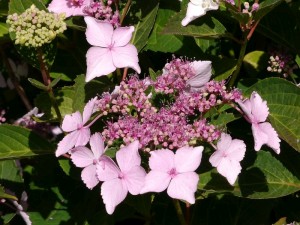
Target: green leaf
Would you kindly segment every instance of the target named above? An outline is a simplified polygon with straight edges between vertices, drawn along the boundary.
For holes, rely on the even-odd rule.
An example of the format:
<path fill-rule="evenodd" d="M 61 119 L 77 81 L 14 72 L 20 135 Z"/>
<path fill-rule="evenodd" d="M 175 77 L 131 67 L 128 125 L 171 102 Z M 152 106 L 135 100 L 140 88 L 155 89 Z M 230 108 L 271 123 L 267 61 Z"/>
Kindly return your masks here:
<path fill-rule="evenodd" d="M 158 11 L 156 21 L 148 41 L 147 45 L 145 46 L 145 50 L 159 51 L 162 52 L 175 52 L 179 50 L 183 45 L 183 39 L 184 38 L 173 35 L 162 35 L 161 32 L 166 24 L 170 17 L 174 15 L 176 13 L 172 10 L 167 9 L 169 8 L 163 9 L 165 8 L 160 8 Z"/>
<path fill-rule="evenodd" d="M 224 177 L 218 174 L 215 170 L 200 174 L 200 181 L 198 185 L 198 189 L 207 191 L 209 193 L 224 193 L 228 192 L 237 196 L 255 199 L 277 198 L 283 196 L 285 196 L 300 190 L 300 180 L 290 171 L 277 159 L 269 152 L 261 150 L 257 154 L 256 158 L 253 164 L 243 169 L 235 185 L 231 186 Z"/>
<path fill-rule="evenodd" d="M 50 77 L 55 79 L 60 78 L 61 80 L 68 81 L 72 81 L 72 79 L 71 79 L 66 75 L 63 73 L 50 72 Z"/>
<path fill-rule="evenodd" d="M 15 13 L 19 14 L 23 13 L 26 9 L 30 8 L 33 3 L 38 9 L 48 11 L 44 4 L 43 5 L 43 1 L 39 0 L 10 0 L 9 5 L 9 12 L 7 13 L 11 14 Z"/>
<path fill-rule="evenodd" d="M 37 88 L 41 89 L 42 90 L 47 91 L 48 87 L 46 86 L 42 83 L 32 78 L 28 78 L 28 80 L 31 84 Z"/>
<path fill-rule="evenodd" d="M 282 0 L 265 0 L 259 4 L 259 9 L 255 12 L 253 14 L 253 20 L 257 21 L 261 19 L 271 11 L 277 6 L 283 2 L 285 2 Z"/>
<path fill-rule="evenodd" d="M 266 70 L 266 69 L 268 65 L 268 58 L 269 60 L 268 54 L 263 51 L 252 51 L 245 55 L 244 59 L 243 60 L 244 65 L 249 75 L 254 74 L 256 74 L 261 71 Z"/>
<path fill-rule="evenodd" d="M 231 76 L 234 71 L 235 71 L 236 67 L 237 60 L 228 58 L 217 58 L 213 60 L 213 66 L 212 64 L 214 71 L 214 79 L 218 81 L 224 80 Z"/>
<path fill-rule="evenodd" d="M 54 91 L 54 95 L 60 111 L 63 118 L 66 114 L 70 114 L 73 113 L 73 106 L 72 108 L 73 103 L 73 99 L 75 95 L 75 92 L 73 87 L 64 87 L 62 88 Z M 44 113 L 43 117 L 40 118 L 41 121 L 46 120 L 46 121 L 51 120 L 56 120 L 56 113 L 53 106 L 51 105 L 51 101 L 49 96 L 47 92 L 43 92 L 36 97 L 34 101 L 36 106 Z"/>
<path fill-rule="evenodd" d="M 211 121 L 211 124 L 215 125 L 219 127 L 223 127 L 227 125 L 226 124 L 233 121 L 238 119 L 239 117 L 236 116 L 232 113 L 223 113 L 221 114 L 215 119 Z"/>
<path fill-rule="evenodd" d="M 291 2 L 290 7 L 288 4 L 284 3 L 275 9 L 270 13 L 264 17 L 257 27 L 256 31 L 262 34 L 273 41 L 281 46 L 288 48 L 287 50 L 293 51 L 300 54 L 300 44 L 299 40 L 300 32 L 300 1 Z M 289 15 L 281 17 L 277 15 Z"/>
<path fill-rule="evenodd" d="M 85 105 L 90 99 L 95 97 L 96 95 L 100 95 L 105 91 L 107 91 L 115 85 L 109 80 L 107 76 L 102 76 L 87 83 L 85 81 L 85 76 L 83 73 L 82 75 L 78 75 L 75 80 L 74 90 L 75 94 L 73 96 L 73 102 L 72 107 L 74 112 L 78 110 L 82 112 Z"/>
<path fill-rule="evenodd" d="M 61 79 L 61 78 L 63 75 L 62 74 L 57 77 L 52 81 L 51 82 L 49 85 L 48 89 L 50 89 L 56 86 L 57 84 Z"/>
<path fill-rule="evenodd" d="M 17 164 L 16 160 L 3 160 L 1 161 L 0 162 L 0 180 L 5 181 L 3 180 L 8 181 L 16 183 L 22 183 L 23 181 L 23 179 L 21 175 L 21 171 L 20 165 Z"/>
<path fill-rule="evenodd" d="M 172 16 L 169 21 L 164 28 L 162 32 L 164 34 L 172 34 L 190 36 L 194 37 L 211 38 L 217 38 L 226 36 L 226 29 L 222 24 L 222 23 L 212 16 L 208 17 L 202 17 L 198 19 L 197 20 L 195 25 L 191 24 L 185 27 L 181 25 L 181 21 L 185 16 L 186 12 L 182 10 L 182 11 Z"/>
<path fill-rule="evenodd" d="M 0 160 L 6 159 L 17 158 L 27 157 L 39 155 L 44 154 L 54 154 L 54 146 L 47 141 L 43 138 L 32 131 L 21 127 L 4 124 L 0 125 Z"/>
<path fill-rule="evenodd" d="M 8 25 L 5 23 L 0 22 L 0 39 L 1 39 L 8 35 L 9 33 L 8 29 Z"/>
<path fill-rule="evenodd" d="M 6 193 L 3 186 L 0 185 L 0 198 L 6 198 L 15 200 L 19 200 L 14 196 Z"/>
<path fill-rule="evenodd" d="M 252 91 L 257 91 L 261 96 L 266 101 L 269 108 L 270 113 L 268 117 L 272 125 L 278 133 L 280 137 L 293 147 L 295 150 L 300 151 L 300 111 L 300 88 L 293 84 L 283 79 L 277 78 L 269 78 L 260 81 L 255 84 L 249 88 L 245 94 L 251 95 Z"/>
<path fill-rule="evenodd" d="M 147 43 L 149 35 L 153 27 L 158 10 L 159 3 L 156 1 L 152 1 L 148 3 L 150 4 L 143 4 L 143 5 L 148 7 L 149 8 L 149 6 L 154 8 L 150 8 L 152 10 L 150 11 L 149 11 L 147 15 L 146 15 L 139 21 L 135 27 L 135 31 L 133 35 L 132 41 L 131 41 L 135 46 L 137 48 L 138 52 L 142 50 L 142 49 Z M 149 3 L 155 3 L 154 5 Z"/>

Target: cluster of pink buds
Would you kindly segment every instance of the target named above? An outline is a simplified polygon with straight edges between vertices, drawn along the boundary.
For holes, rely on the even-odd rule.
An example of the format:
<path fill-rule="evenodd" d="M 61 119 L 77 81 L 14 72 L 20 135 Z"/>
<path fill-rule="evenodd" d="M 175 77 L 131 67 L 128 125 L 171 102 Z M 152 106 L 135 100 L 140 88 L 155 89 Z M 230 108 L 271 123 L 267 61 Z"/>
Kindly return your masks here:
<path fill-rule="evenodd" d="M 252 17 L 252 14 L 253 12 L 258 10 L 259 8 L 259 4 L 255 2 L 255 4 L 254 2 L 250 8 L 250 6 L 249 2 L 244 2 L 244 9 L 241 11 L 244 13 L 246 13 L 250 16 L 248 17 Z"/>
<path fill-rule="evenodd" d="M 3 108 L 1 111 L 0 109 L 0 124 L 5 122 L 6 120 L 6 118 L 4 116 L 6 112 Z"/>

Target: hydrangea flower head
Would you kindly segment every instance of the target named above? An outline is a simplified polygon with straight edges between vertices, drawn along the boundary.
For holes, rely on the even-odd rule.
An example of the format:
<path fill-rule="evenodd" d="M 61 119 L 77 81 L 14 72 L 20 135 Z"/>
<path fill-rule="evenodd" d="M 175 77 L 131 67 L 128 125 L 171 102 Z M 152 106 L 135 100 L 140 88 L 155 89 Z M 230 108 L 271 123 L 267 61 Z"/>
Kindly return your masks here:
<path fill-rule="evenodd" d="M 51 0 L 53 1 L 49 4 L 48 9 L 51 12 L 57 13 L 57 14 L 61 13 L 65 13 L 66 17 L 75 16 L 81 16 L 86 15 L 83 10 L 86 7 L 91 3 L 91 0 Z"/>
<path fill-rule="evenodd" d="M 141 162 L 141 158 L 138 152 L 139 141 L 135 141 L 125 147 L 121 148 L 116 154 L 116 158 L 119 168 L 114 162 L 114 161 L 107 157 L 103 165 L 97 165 L 97 171 L 98 177 L 100 181 L 104 181 L 101 187 L 101 194 L 108 214 L 112 214 L 114 211 L 116 206 L 122 202 L 126 197 L 128 192 L 133 195 L 139 194 L 141 189 L 143 185 L 146 174 L 145 170 L 140 166 Z"/>
<path fill-rule="evenodd" d="M 79 146 L 83 146 L 87 144 L 90 138 L 90 130 L 88 126 L 85 126 L 94 111 L 95 105 L 95 104 L 97 97 L 95 97 L 88 102 L 84 108 L 83 114 L 82 114 L 78 111 L 70 115 L 66 115 L 62 123 L 62 130 L 66 132 L 71 132 L 65 136 L 58 144 L 58 147 L 55 153 L 57 157 L 68 152 L 71 148 Z"/>
<path fill-rule="evenodd" d="M 261 97 L 257 92 L 252 92 L 250 99 L 247 99 L 243 102 L 239 101 L 238 103 L 242 110 L 244 111 L 246 118 L 252 125 L 252 131 L 254 138 L 255 145 L 254 147 L 256 151 L 260 150 L 262 145 L 265 144 L 274 150 L 278 155 L 280 152 L 280 140 L 277 133 L 274 129 L 269 122 L 265 122 L 269 114 L 269 109 L 266 101 L 263 101 Z"/>
<path fill-rule="evenodd" d="M 199 176 L 194 172 L 199 166 L 201 161 L 203 148 L 202 146 L 196 147 L 195 148 L 186 146 L 178 149 L 175 153 L 168 149 L 163 149 L 152 151 L 149 161 L 149 166 L 151 170 L 147 175 L 145 180 L 145 184 L 140 193 L 153 192 L 161 192 L 166 189 L 169 196 L 176 199 L 181 199 L 193 204 L 195 203 L 195 198 L 194 193 L 196 192 L 199 179 Z"/>
<path fill-rule="evenodd" d="M 135 46 L 129 43 L 132 36 L 134 30 L 134 26 L 126 27 L 119 27 L 114 30 L 113 25 L 108 22 L 98 21 L 91 17 L 85 17 L 85 21 L 87 25 L 86 35 L 88 43 L 94 46 L 89 49 L 86 55 L 87 61 L 87 69 L 86 80 L 87 82 L 91 80 L 96 77 L 109 74 L 116 70 L 116 68 L 120 68 L 129 67 L 133 69 L 138 73 L 142 72 L 138 63 L 138 54 L 137 50 Z"/>
<path fill-rule="evenodd" d="M 212 155 L 209 160 L 209 162 L 213 165 L 211 166 L 217 167 L 217 171 L 228 180 L 228 182 L 232 185 L 234 184 L 236 180 L 238 175 L 241 171 L 240 161 L 244 158 L 246 147 L 245 143 L 241 140 L 236 139 L 232 140 L 231 136 L 227 134 L 223 133 L 221 134 L 221 138 L 218 142 L 217 145 L 217 149 Z"/>
<path fill-rule="evenodd" d="M 218 3 L 213 1 L 214 0 L 191 0 L 188 4 L 188 6 L 186 16 L 181 22 L 182 26 L 186 26 L 187 25 L 192 21 L 206 14 L 207 11 L 212 10 L 217 10 L 219 6 L 219 4 Z"/>

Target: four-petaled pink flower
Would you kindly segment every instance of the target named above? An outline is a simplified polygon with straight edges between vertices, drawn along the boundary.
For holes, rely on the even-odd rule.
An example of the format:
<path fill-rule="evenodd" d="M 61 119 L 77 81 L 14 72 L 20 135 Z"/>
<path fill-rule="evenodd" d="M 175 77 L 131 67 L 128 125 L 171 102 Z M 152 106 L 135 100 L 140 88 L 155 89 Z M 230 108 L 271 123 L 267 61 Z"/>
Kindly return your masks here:
<path fill-rule="evenodd" d="M 202 146 L 196 147 L 195 148 L 186 146 L 177 150 L 174 155 L 174 152 L 168 149 L 163 149 L 150 152 L 149 166 L 151 170 L 147 175 L 145 180 L 145 184 L 140 193 L 153 192 L 161 192 L 168 188 L 167 192 L 170 197 L 177 199 L 181 199 L 193 204 L 195 203 L 195 198 L 194 193 L 196 192 L 199 179 L 198 174 L 194 172 L 199 166 L 201 161 L 203 148 Z"/>
<path fill-rule="evenodd" d="M 85 126 L 94 111 L 95 103 L 96 99 L 97 100 L 97 96 L 88 102 L 84 108 L 83 115 L 78 111 L 70 115 L 66 115 L 62 123 L 62 130 L 66 132 L 72 132 L 68 134 L 58 143 L 58 147 L 55 153 L 57 157 L 61 155 L 66 153 L 75 146 L 75 147 L 79 146 L 83 146 L 87 144 L 90 138 L 90 130 L 89 126 Z"/>
<path fill-rule="evenodd" d="M 84 168 L 81 173 L 81 177 L 83 181 L 89 189 L 91 189 L 95 187 L 99 182 L 96 171 L 97 165 L 103 165 L 102 161 L 105 160 L 106 156 L 103 156 L 105 150 L 104 146 L 104 142 L 101 135 L 98 133 L 93 134 L 90 139 L 90 144 L 91 150 L 88 148 L 83 146 L 79 146 L 73 149 L 72 150 L 71 159 L 76 166 L 79 167 Z"/>
<path fill-rule="evenodd" d="M 89 49 L 86 55 L 87 61 L 87 65 L 86 82 L 92 80 L 93 78 L 109 74 L 116 70 L 116 68 L 120 68 L 129 67 L 133 69 L 138 73 L 142 72 L 138 63 L 138 54 L 137 50 L 135 46 L 129 43 L 132 36 L 132 32 L 134 31 L 134 26 L 126 27 L 119 27 L 114 30 L 113 25 L 108 22 L 98 21 L 94 18 L 90 17 L 85 17 L 85 21 L 87 25 L 86 34 L 87 41 L 94 46 Z"/>
<path fill-rule="evenodd" d="M 252 92 L 250 99 L 246 99 L 246 100 L 242 102 L 238 102 L 239 105 L 244 112 L 247 120 L 252 124 L 252 131 L 254 138 L 255 145 L 254 147 L 256 151 L 260 150 L 262 145 L 265 144 L 274 150 L 278 155 L 280 152 L 280 140 L 277 133 L 274 129 L 269 122 L 265 122 L 269 114 L 269 109 L 267 106 L 267 102 L 262 100 L 261 96 L 256 92 Z"/>
<path fill-rule="evenodd" d="M 108 214 L 112 214 L 114 211 L 116 206 L 124 200 L 128 192 L 134 195 L 138 195 L 143 185 L 146 174 L 144 168 L 140 166 L 141 162 L 141 158 L 138 151 L 139 141 L 135 141 L 127 146 L 120 149 L 116 154 L 116 158 L 119 168 L 114 162 L 114 161 L 107 157 L 103 162 L 103 164 L 97 166 L 97 171 L 98 177 L 100 181 L 104 181 L 101 187 L 101 194 Z"/>
<path fill-rule="evenodd" d="M 65 13 L 66 15 L 66 17 L 75 16 L 81 16 L 86 15 L 83 11 L 83 9 L 91 4 L 91 0 L 54 0 L 49 4 L 48 9 L 51 13 L 52 12 L 59 14 L 61 13 Z"/>
<path fill-rule="evenodd" d="M 211 166 L 217 167 L 217 171 L 228 180 L 228 182 L 232 185 L 234 184 L 236 180 L 238 175 L 241 171 L 240 161 L 243 159 L 246 151 L 246 147 L 245 143 L 241 140 L 236 139 L 232 140 L 231 136 L 227 134 L 223 133 L 222 132 L 221 137 L 221 138 L 218 142 L 216 151 L 212 154 L 209 160 L 209 162 L 213 165 Z"/>

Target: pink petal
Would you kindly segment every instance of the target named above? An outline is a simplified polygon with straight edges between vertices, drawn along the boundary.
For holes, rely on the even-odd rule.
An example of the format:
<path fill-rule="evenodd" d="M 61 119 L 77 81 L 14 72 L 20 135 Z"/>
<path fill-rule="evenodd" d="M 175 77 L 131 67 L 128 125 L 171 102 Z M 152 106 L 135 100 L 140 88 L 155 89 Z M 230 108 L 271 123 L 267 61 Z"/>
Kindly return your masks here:
<path fill-rule="evenodd" d="M 199 175 L 194 172 L 186 172 L 188 173 L 184 173 L 176 175 L 171 181 L 169 186 L 167 190 L 168 195 L 173 198 L 177 199 L 181 199 L 186 201 L 190 203 L 190 204 L 194 204 L 195 202 L 195 196 L 194 196 L 197 189 L 197 185 L 199 180 Z"/>
<path fill-rule="evenodd" d="M 86 184 L 87 188 L 91 189 L 95 187 L 99 182 L 99 181 L 96 174 L 96 165 L 93 165 L 93 164 L 86 167 L 82 170 L 81 177 L 84 183 Z"/>
<path fill-rule="evenodd" d="M 221 137 L 218 142 L 217 145 L 217 149 L 224 151 L 226 151 L 229 147 L 230 149 L 230 147 L 232 140 L 231 136 L 225 133 L 221 133 Z"/>
<path fill-rule="evenodd" d="M 237 102 L 242 110 L 245 114 L 248 119 L 251 120 L 248 122 L 255 122 L 254 119 L 254 117 L 251 112 L 251 103 L 249 99 L 247 99 L 243 101 L 239 101 Z"/>
<path fill-rule="evenodd" d="M 87 25 L 86 33 L 86 37 L 89 44 L 96 46 L 105 48 L 109 47 L 112 43 L 112 38 L 114 30 L 112 25 L 108 22 L 99 21 L 92 17 L 85 17 L 84 19 Z"/>
<path fill-rule="evenodd" d="M 75 131 L 79 133 L 79 135 L 75 144 L 75 147 L 79 146 L 83 146 L 87 144 L 89 142 L 90 136 L 90 129 L 88 128 L 81 128 L 81 129 L 77 131 Z"/>
<path fill-rule="evenodd" d="M 173 152 L 171 150 L 163 149 L 159 149 L 161 150 L 151 151 L 150 153 L 151 155 L 149 159 L 149 166 L 151 169 L 151 170 L 163 172 L 167 173 L 168 172 L 173 168 L 175 167 L 174 160 L 175 156 Z"/>
<path fill-rule="evenodd" d="M 83 12 L 84 7 L 90 4 L 90 0 L 85 0 L 81 6 L 80 7 L 70 6 L 68 5 L 68 1 L 66 0 L 54 0 L 49 4 L 48 9 L 50 12 L 59 13 L 65 13 L 66 15 L 66 17 L 75 16 L 85 15 Z"/>
<path fill-rule="evenodd" d="M 264 133 L 263 129 L 262 131 L 258 124 L 254 124 L 253 122 L 252 127 L 252 132 L 254 139 L 254 148 L 257 152 L 258 151 L 260 150 L 262 145 L 267 143 L 268 141 L 268 135 Z"/>
<path fill-rule="evenodd" d="M 89 102 L 85 105 L 83 113 L 83 120 L 82 118 L 83 122 L 81 123 L 86 124 L 86 121 L 87 123 L 93 113 L 95 109 L 95 103 L 97 99 L 97 97 L 94 98 L 88 101 Z"/>
<path fill-rule="evenodd" d="M 133 195 L 135 195 L 139 194 L 144 184 L 145 180 L 146 173 L 144 169 L 140 166 L 136 166 L 131 169 L 131 170 L 126 172 L 124 179 L 124 183 L 125 182 L 129 192 L 130 193 Z"/>
<path fill-rule="evenodd" d="M 206 14 L 206 12 L 203 7 L 202 5 L 193 5 L 195 4 L 191 3 L 192 2 L 188 3 L 188 9 L 187 7 L 186 17 L 181 21 L 182 26 L 185 26 L 192 21 L 196 19 L 201 16 Z"/>
<path fill-rule="evenodd" d="M 221 150 L 220 150 L 219 149 L 217 150 L 210 156 L 209 161 L 213 167 L 218 167 L 222 160 L 223 160 L 225 152 L 224 154 L 225 151 Z"/>
<path fill-rule="evenodd" d="M 175 154 L 175 159 L 174 157 L 176 171 L 180 173 L 194 171 L 199 167 L 201 160 L 202 156 L 203 146 L 195 147 L 196 148 L 186 146 L 178 149 Z"/>
<path fill-rule="evenodd" d="M 186 82 L 192 89 L 197 90 L 204 86 L 210 79 L 212 74 L 211 63 L 211 61 L 193 61 L 190 65 L 194 71 L 195 72 L 195 76 L 192 77 Z"/>
<path fill-rule="evenodd" d="M 231 160 L 240 162 L 244 157 L 245 155 L 246 150 L 246 146 L 244 142 L 243 141 L 238 139 L 233 139 L 235 140 L 232 140 L 231 144 L 228 150 L 227 151 L 227 157 Z"/>
<path fill-rule="evenodd" d="M 91 150 L 87 148 L 82 146 L 75 147 L 77 148 L 72 149 L 71 159 L 74 164 L 78 167 L 86 167 L 89 165 L 93 164 L 93 162 L 95 158 Z"/>
<path fill-rule="evenodd" d="M 66 153 L 72 148 L 73 148 L 76 143 L 78 138 L 80 134 L 80 132 L 76 131 L 74 131 L 68 134 L 58 143 L 58 147 L 55 154 L 56 156 L 57 157 Z"/>
<path fill-rule="evenodd" d="M 250 99 L 251 105 L 252 114 L 257 122 L 265 122 L 268 116 L 269 112 L 269 110 L 267 106 L 267 102 L 262 100 L 261 96 L 258 93 L 254 92 L 251 95 Z"/>
<path fill-rule="evenodd" d="M 122 47 L 114 47 L 112 50 L 112 54 L 113 64 L 118 68 L 122 68 L 129 67 L 133 69 L 138 73 L 142 72 L 138 63 L 139 62 L 137 49 L 136 48 L 135 46 L 131 44 L 127 44 L 126 46 Z"/>
<path fill-rule="evenodd" d="M 87 82 L 97 77 L 110 74 L 111 73 L 116 69 L 115 65 L 113 63 L 112 55 L 111 51 L 107 48 L 95 47 L 91 47 L 88 51 L 86 55 L 87 61 L 87 65 L 86 82 Z"/>
<path fill-rule="evenodd" d="M 116 159 L 121 170 L 124 173 L 131 170 L 134 166 L 140 166 L 141 162 L 141 158 L 138 151 L 139 142 L 137 141 L 135 141 L 120 149 L 116 154 Z"/>
<path fill-rule="evenodd" d="M 104 182 L 101 187 L 101 193 L 106 209 L 107 213 L 111 215 L 114 211 L 116 206 L 119 204 L 126 198 L 128 191 L 126 187 L 120 179 L 112 179 L 114 180 L 106 181 Z"/>
<path fill-rule="evenodd" d="M 77 128 L 84 124 L 82 124 L 82 119 L 81 115 L 79 111 L 75 112 L 70 115 L 66 115 L 62 123 L 62 130 L 66 132 L 69 132 L 77 130 Z"/>
<path fill-rule="evenodd" d="M 241 167 L 239 162 L 229 160 L 225 158 L 223 158 L 223 159 L 219 165 L 218 164 L 217 170 L 220 174 L 226 178 L 231 185 L 234 185 L 235 182 L 238 176 L 238 175 L 241 171 Z"/>
<path fill-rule="evenodd" d="M 268 140 L 267 140 L 266 144 L 271 148 L 278 154 L 280 153 L 280 140 L 277 133 L 273 127 L 272 127 L 270 123 L 266 122 L 264 123 L 262 123 L 258 124 L 258 125 L 263 132 L 268 136 Z"/>
<path fill-rule="evenodd" d="M 141 190 L 140 192 L 141 194 L 149 192 L 161 192 L 165 190 L 168 186 L 171 180 L 171 176 L 167 173 L 166 172 L 154 171 L 150 171 L 146 176 L 144 185 Z"/>
<path fill-rule="evenodd" d="M 130 42 L 132 35 L 132 34 L 134 31 L 134 27 L 132 26 L 128 27 L 119 27 L 115 29 L 113 34 L 112 37 L 112 43 L 113 43 L 115 47 L 122 47 L 126 45 Z"/>
<path fill-rule="evenodd" d="M 119 169 L 115 163 L 112 159 L 106 156 L 102 156 L 101 161 L 98 165 L 97 163 L 97 175 L 99 180 L 102 181 L 107 181 L 118 178 L 121 171 Z"/>
<path fill-rule="evenodd" d="M 90 141 L 90 143 L 91 149 L 93 153 L 95 158 L 98 159 L 99 159 L 102 154 L 103 156 L 104 150 L 104 142 L 102 137 L 100 133 L 95 133 L 95 134 L 91 136 Z"/>

